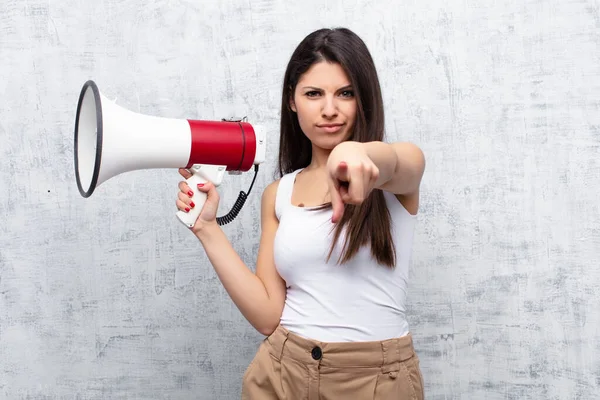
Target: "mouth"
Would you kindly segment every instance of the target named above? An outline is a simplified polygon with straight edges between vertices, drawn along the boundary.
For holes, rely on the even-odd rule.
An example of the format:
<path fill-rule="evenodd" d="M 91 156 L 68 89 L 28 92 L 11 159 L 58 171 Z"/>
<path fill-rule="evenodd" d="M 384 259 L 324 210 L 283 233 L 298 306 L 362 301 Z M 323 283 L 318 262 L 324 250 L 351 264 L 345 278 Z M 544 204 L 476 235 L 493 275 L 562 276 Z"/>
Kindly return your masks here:
<path fill-rule="evenodd" d="M 324 130 L 329 133 L 334 133 L 340 130 L 344 125 L 343 123 L 339 123 L 335 124 L 331 123 L 332 124 L 317 124 L 317 127 Z"/>

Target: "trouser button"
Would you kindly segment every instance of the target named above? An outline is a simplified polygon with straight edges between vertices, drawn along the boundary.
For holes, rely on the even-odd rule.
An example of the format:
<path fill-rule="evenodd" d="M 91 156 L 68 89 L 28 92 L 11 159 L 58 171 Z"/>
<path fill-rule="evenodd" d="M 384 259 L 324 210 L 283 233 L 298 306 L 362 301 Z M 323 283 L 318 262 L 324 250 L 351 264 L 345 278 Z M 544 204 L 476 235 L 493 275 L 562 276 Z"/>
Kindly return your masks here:
<path fill-rule="evenodd" d="M 320 347 L 317 346 L 312 349 L 311 354 L 314 360 L 320 360 L 322 357 L 322 351 Z"/>

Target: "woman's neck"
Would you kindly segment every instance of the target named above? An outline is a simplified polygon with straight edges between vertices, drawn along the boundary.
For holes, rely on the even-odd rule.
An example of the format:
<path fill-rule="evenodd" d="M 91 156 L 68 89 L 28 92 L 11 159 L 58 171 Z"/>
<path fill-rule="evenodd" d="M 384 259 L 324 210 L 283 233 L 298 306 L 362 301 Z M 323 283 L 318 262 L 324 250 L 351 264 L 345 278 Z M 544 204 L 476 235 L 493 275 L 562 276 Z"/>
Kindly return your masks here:
<path fill-rule="evenodd" d="M 309 165 L 308 165 L 306 169 L 311 170 L 324 170 L 326 167 L 328 158 L 332 150 L 327 150 L 313 146 L 312 153 L 311 161 Z"/>

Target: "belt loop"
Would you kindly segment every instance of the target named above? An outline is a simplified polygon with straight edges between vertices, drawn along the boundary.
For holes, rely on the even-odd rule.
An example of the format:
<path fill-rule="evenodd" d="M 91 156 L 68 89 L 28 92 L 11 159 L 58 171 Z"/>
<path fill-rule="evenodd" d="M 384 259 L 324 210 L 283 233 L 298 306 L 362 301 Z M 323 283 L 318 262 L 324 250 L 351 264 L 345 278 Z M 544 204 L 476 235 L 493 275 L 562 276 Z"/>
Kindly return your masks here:
<path fill-rule="evenodd" d="M 390 374 L 390 377 L 395 378 L 400 364 L 397 357 L 395 354 L 399 351 L 394 341 L 387 340 L 381 342 L 382 352 L 382 362 L 381 369 L 382 373 L 386 374 Z"/>

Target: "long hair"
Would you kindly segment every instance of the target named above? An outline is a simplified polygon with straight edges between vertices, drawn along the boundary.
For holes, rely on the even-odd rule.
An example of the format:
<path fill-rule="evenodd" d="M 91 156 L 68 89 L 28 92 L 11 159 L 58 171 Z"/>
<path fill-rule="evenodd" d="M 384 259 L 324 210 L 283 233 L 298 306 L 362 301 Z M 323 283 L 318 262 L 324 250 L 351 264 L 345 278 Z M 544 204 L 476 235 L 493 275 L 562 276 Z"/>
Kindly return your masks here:
<path fill-rule="evenodd" d="M 334 29 L 320 29 L 308 35 L 293 52 L 284 75 L 281 110 L 279 162 L 279 173 L 280 177 L 310 164 L 312 156 L 312 144 L 301 129 L 296 113 L 291 110 L 290 103 L 300 78 L 314 63 L 325 61 L 339 64 L 349 77 L 354 91 L 357 104 L 356 120 L 349 140 L 360 142 L 382 141 L 384 136 L 384 113 L 382 96 L 377 72 L 371 55 L 362 39 L 346 27 Z M 351 259 L 363 245 L 370 245 L 371 253 L 378 262 L 393 268 L 395 264 L 395 255 L 393 239 L 391 233 L 391 219 L 382 190 L 375 190 L 359 205 L 347 204 L 342 218 L 335 228 L 334 238 L 329 254 L 330 259 L 335 245 L 346 227 L 345 242 L 338 262 L 343 263 Z"/>

